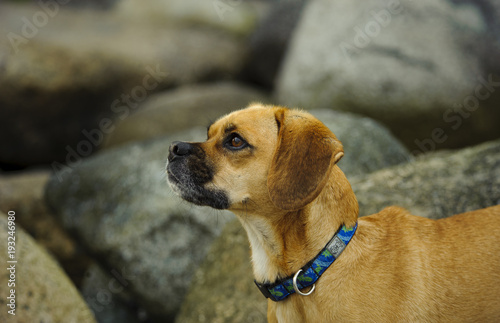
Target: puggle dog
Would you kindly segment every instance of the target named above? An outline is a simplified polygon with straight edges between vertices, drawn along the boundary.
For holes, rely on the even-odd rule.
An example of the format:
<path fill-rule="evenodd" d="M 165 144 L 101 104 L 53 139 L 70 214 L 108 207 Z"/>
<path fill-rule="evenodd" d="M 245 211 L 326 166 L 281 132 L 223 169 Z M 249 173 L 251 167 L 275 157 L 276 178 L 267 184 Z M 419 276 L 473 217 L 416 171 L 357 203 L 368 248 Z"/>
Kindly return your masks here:
<path fill-rule="evenodd" d="M 268 322 L 500 322 L 500 205 L 436 220 L 415 216 L 401 207 L 389 207 L 376 214 L 358 218 L 358 203 L 349 183 L 337 164 L 344 154 L 342 144 L 325 125 L 308 113 L 297 110 L 255 104 L 225 116 L 209 126 L 207 141 L 200 143 L 174 142 L 170 147 L 167 170 L 169 184 L 182 198 L 195 204 L 230 210 L 237 215 L 248 235 L 252 253 L 252 262 L 256 285 L 268 299 Z"/>

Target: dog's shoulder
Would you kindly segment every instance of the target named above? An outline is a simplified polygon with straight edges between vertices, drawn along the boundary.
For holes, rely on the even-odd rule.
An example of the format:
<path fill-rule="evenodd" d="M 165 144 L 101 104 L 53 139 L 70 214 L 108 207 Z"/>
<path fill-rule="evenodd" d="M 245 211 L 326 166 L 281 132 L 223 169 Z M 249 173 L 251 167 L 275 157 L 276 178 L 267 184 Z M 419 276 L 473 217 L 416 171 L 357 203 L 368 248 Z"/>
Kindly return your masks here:
<path fill-rule="evenodd" d="M 427 223 L 432 220 L 427 218 L 414 215 L 410 211 L 405 208 L 398 206 L 390 206 L 381 210 L 380 212 L 360 218 L 371 223 L 376 223 L 380 225 L 388 226 L 397 225 L 401 225 L 406 223 L 416 225 L 420 225 L 423 223 Z"/>

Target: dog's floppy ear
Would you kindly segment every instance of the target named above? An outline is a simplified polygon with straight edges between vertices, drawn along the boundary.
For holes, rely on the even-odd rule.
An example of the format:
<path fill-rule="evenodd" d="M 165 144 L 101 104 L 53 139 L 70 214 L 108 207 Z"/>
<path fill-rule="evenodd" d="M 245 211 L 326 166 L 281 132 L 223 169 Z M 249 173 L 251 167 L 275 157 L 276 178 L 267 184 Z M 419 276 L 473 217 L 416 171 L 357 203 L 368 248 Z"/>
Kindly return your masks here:
<path fill-rule="evenodd" d="M 267 180 L 270 197 L 274 205 L 284 210 L 297 210 L 312 202 L 320 193 L 327 181 L 331 167 L 343 157 L 343 149 L 342 145 L 330 130 L 321 122 L 308 114 L 282 108 L 276 111 L 275 116 L 279 131 L 278 144 L 274 154 Z"/>

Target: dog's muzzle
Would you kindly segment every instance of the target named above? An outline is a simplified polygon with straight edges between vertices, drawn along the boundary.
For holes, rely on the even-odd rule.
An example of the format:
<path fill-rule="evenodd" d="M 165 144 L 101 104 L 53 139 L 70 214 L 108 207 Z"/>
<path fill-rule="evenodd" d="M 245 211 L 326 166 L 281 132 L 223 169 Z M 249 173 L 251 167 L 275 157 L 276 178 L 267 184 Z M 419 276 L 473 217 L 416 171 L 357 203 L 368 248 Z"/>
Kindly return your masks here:
<path fill-rule="evenodd" d="M 219 209 L 227 209 L 229 206 L 229 200 L 226 193 L 222 190 L 206 187 L 213 179 L 215 171 L 214 168 L 208 161 L 205 153 L 198 143 L 192 143 L 176 141 L 172 143 L 169 149 L 168 163 L 167 167 L 168 181 L 173 190 L 185 200 L 198 205 L 204 205 Z"/>

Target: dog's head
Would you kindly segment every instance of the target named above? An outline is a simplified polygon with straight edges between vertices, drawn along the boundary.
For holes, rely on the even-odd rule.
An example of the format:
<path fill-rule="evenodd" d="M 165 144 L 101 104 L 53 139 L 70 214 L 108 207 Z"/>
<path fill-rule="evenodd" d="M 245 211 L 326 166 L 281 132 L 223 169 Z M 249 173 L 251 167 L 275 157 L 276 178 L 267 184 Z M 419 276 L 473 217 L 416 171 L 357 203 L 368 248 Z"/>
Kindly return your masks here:
<path fill-rule="evenodd" d="M 200 205 L 206 205 L 219 209 L 242 210 L 247 211 L 253 209 L 262 212 L 277 210 L 297 210 L 312 202 L 319 194 L 325 185 L 331 168 L 343 155 L 342 145 L 325 125 L 308 113 L 279 107 L 272 107 L 255 104 L 245 109 L 234 112 L 221 118 L 209 127 L 207 140 L 201 143 L 175 142 L 170 146 L 167 170 L 169 182 L 174 191 L 187 201 Z"/>

